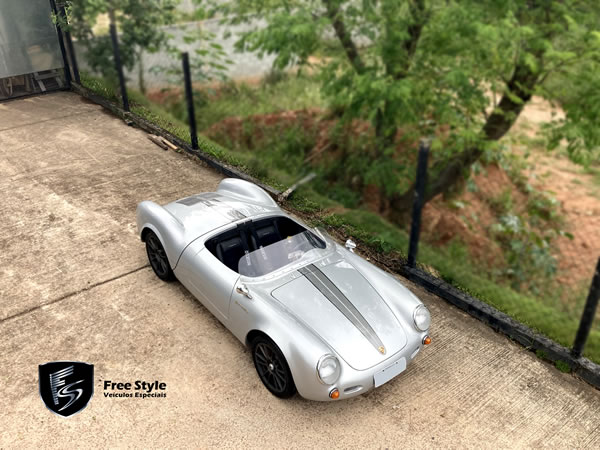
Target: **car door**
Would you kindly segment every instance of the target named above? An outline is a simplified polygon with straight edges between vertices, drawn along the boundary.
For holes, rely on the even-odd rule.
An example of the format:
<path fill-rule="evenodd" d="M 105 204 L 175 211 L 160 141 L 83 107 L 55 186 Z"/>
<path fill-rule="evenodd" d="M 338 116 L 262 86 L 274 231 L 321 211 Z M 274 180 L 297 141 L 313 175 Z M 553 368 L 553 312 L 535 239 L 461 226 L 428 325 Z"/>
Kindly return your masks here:
<path fill-rule="evenodd" d="M 184 251 L 176 268 L 175 273 L 179 281 L 212 313 L 223 323 L 227 324 L 229 317 L 229 311 L 232 292 L 240 275 L 231 270 L 218 260 L 211 252 L 207 250 L 200 239 L 187 247 Z"/>

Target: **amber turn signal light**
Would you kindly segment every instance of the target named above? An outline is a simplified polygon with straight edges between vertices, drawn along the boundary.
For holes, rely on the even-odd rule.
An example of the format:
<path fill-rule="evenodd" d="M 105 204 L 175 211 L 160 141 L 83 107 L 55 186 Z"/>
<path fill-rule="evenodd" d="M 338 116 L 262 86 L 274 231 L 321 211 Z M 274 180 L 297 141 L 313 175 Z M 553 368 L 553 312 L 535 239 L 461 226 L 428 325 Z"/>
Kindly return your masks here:
<path fill-rule="evenodd" d="M 431 342 L 431 338 L 428 336 L 426 336 L 423 340 L 423 344 L 425 345 L 429 345 Z"/>
<path fill-rule="evenodd" d="M 331 390 L 329 394 L 330 398 L 334 399 L 334 400 L 339 398 L 340 394 L 338 389 L 336 388 L 335 388 Z"/>

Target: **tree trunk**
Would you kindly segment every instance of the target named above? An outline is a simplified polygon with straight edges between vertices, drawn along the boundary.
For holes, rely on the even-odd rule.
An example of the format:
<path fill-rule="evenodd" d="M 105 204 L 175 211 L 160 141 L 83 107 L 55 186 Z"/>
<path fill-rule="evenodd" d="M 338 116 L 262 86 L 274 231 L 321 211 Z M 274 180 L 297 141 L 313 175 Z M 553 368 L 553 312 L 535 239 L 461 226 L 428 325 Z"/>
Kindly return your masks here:
<path fill-rule="evenodd" d="M 362 73 L 365 68 L 364 64 L 361 58 L 356 45 L 353 40 L 351 34 L 347 30 L 340 11 L 339 5 L 332 0 L 323 0 L 327 16 L 331 22 L 337 37 L 343 48 L 350 63 L 356 71 L 358 73 Z"/>
<path fill-rule="evenodd" d="M 533 89 L 537 83 L 538 75 L 534 73 L 526 66 L 518 65 L 515 70 L 512 77 L 507 83 L 506 88 L 512 95 L 504 94 L 496 109 L 487 119 L 481 131 L 484 141 L 496 141 L 502 138 L 510 129 L 516 121 L 526 104 L 531 98 Z M 467 169 L 481 157 L 483 150 L 479 147 L 472 147 L 456 155 L 449 160 L 439 162 L 429 169 L 429 180 L 424 199 L 425 203 L 441 193 L 446 192 L 456 184 L 462 180 Z M 388 219 L 396 223 L 402 223 L 406 220 L 406 216 L 412 206 L 414 198 L 414 185 L 404 193 L 392 197 L 390 203 L 391 207 L 387 215 Z"/>

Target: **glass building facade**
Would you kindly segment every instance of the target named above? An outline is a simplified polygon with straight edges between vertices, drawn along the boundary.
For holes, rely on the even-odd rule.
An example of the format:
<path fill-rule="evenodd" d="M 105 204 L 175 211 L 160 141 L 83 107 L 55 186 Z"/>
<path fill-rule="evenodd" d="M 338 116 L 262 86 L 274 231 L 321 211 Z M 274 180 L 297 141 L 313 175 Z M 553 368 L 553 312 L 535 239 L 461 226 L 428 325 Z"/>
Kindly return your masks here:
<path fill-rule="evenodd" d="M 0 99 L 4 99 L 61 88 L 64 84 L 63 62 L 56 29 L 51 18 L 51 8 L 48 0 L 0 0 Z"/>

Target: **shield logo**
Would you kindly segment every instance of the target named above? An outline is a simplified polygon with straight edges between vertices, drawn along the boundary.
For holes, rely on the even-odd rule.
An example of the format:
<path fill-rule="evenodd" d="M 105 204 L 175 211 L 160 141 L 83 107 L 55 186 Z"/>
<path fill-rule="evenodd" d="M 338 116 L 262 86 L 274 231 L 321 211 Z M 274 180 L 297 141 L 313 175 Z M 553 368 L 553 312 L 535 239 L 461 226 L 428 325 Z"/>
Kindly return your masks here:
<path fill-rule="evenodd" d="M 39 365 L 39 387 L 40 395 L 46 407 L 56 414 L 66 418 L 79 412 L 85 408 L 93 395 L 94 386 L 93 375 L 93 365 L 82 362 L 68 361 L 57 361 Z"/>

